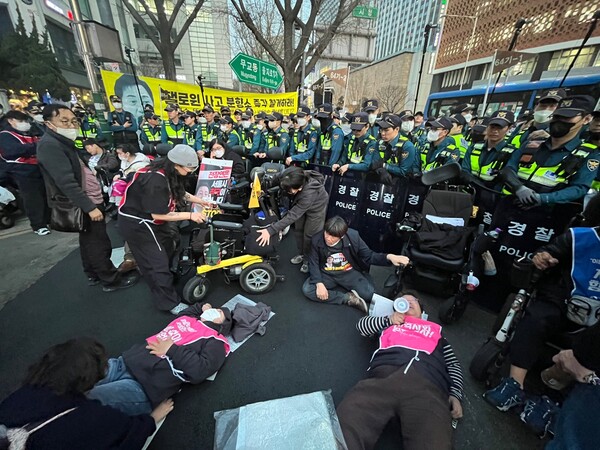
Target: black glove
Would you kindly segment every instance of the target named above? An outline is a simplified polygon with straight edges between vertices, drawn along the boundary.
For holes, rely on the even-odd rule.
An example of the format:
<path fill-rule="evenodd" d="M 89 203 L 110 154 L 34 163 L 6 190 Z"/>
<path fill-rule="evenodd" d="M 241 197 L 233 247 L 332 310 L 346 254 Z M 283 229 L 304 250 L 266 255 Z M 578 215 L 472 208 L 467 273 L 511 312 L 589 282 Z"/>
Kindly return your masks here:
<path fill-rule="evenodd" d="M 383 168 L 384 162 L 382 159 L 375 160 L 377 161 L 372 162 L 371 166 L 372 170 L 376 171 L 376 172 L 381 168 Z"/>
<path fill-rule="evenodd" d="M 381 183 L 386 184 L 392 184 L 393 180 L 392 176 L 391 175 L 387 170 L 382 167 L 380 167 L 375 171 L 377 174 Z"/>
<path fill-rule="evenodd" d="M 504 167 L 500 172 L 499 175 L 501 178 L 508 186 L 513 193 L 516 193 L 520 187 L 524 187 L 522 183 L 519 179 L 515 171 L 508 167 Z"/>

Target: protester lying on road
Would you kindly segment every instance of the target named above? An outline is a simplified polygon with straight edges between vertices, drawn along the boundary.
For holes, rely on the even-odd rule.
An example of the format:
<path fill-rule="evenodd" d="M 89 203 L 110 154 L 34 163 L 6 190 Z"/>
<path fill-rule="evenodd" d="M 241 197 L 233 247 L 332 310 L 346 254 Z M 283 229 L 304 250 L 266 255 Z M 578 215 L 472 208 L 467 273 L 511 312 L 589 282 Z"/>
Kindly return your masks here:
<path fill-rule="evenodd" d="M 89 398 L 99 400 L 102 404 L 116 408 L 130 415 L 146 413 L 166 399 L 178 392 L 184 383 L 199 384 L 220 369 L 229 353 L 229 345 L 225 336 L 230 333 L 232 324 L 231 313 L 227 308 L 215 309 L 208 303 L 192 305 L 185 310 L 161 332 L 146 339 L 146 343 L 136 345 L 124 352 L 122 356 L 109 359 L 107 374 L 88 394 Z"/>

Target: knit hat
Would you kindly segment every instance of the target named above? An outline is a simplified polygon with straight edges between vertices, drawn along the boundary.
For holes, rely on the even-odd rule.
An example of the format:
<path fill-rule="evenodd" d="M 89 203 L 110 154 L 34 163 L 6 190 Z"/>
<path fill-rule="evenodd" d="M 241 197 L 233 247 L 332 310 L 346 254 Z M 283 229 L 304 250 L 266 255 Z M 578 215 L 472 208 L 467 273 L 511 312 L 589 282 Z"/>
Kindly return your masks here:
<path fill-rule="evenodd" d="M 191 146 L 183 144 L 177 144 L 169 151 L 167 155 L 168 159 L 174 163 L 184 167 L 192 168 L 196 169 L 199 164 L 198 156 Z"/>

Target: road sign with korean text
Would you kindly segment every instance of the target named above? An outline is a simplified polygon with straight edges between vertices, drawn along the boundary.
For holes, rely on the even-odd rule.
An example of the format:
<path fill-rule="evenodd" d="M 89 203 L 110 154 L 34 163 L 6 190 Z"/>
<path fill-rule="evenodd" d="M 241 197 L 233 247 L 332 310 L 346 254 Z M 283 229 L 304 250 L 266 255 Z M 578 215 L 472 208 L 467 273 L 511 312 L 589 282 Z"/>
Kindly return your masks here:
<path fill-rule="evenodd" d="M 239 80 L 242 82 L 276 90 L 281 85 L 283 78 L 276 65 L 253 57 L 243 53 L 239 53 L 228 63 Z"/>

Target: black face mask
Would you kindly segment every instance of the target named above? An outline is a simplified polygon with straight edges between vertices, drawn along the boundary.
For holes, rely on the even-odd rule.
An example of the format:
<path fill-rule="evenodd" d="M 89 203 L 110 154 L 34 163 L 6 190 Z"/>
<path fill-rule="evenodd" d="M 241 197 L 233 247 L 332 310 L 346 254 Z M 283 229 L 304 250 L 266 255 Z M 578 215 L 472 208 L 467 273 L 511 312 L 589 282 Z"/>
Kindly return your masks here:
<path fill-rule="evenodd" d="M 600 140 L 600 131 L 594 132 L 589 131 L 588 138 L 590 141 L 599 142 Z"/>
<path fill-rule="evenodd" d="M 551 121 L 549 127 L 549 133 L 552 137 L 559 138 L 566 136 L 577 123 L 570 123 L 557 120 L 555 121 Z"/>

